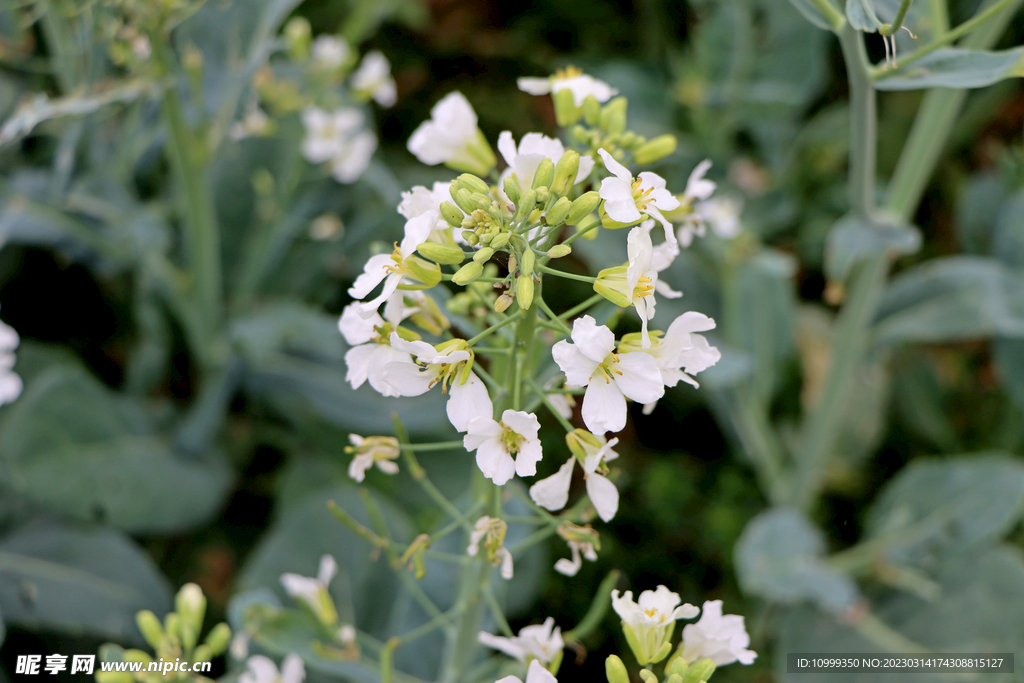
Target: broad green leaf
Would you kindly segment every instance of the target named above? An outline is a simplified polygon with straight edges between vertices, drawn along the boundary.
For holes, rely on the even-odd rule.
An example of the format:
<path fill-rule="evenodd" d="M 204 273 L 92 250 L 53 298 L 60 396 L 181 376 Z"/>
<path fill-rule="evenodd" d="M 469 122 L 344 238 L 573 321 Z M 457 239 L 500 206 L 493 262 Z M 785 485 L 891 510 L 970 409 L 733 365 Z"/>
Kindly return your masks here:
<path fill-rule="evenodd" d="M 871 33 L 875 32 L 882 26 L 882 22 L 878 19 L 873 0 L 846 0 L 846 15 L 850 26 L 859 31 Z"/>
<path fill-rule="evenodd" d="M 1010 456 L 993 453 L 944 458 L 916 459 L 886 485 L 869 513 L 866 525 L 867 537 L 878 539 L 882 553 L 891 563 L 929 566 L 949 555 L 966 552 L 997 540 L 1018 522 L 1024 509 L 1024 464 Z"/>
<path fill-rule="evenodd" d="M 38 376 L 6 414 L 0 429 L 0 457 L 11 480 L 7 483 L 16 491 L 46 508 L 83 520 L 101 520 L 128 531 L 139 533 L 164 533 L 180 531 L 198 525 L 216 513 L 231 483 L 231 472 L 219 458 L 185 460 L 176 456 L 166 439 L 152 433 L 148 417 L 137 404 L 118 397 L 82 369 L 72 366 L 57 366 Z"/>
<path fill-rule="evenodd" d="M 838 282 L 844 282 L 854 266 L 862 260 L 881 253 L 894 257 L 915 253 L 921 247 L 921 233 L 915 226 L 864 220 L 852 215 L 848 215 L 838 221 L 827 236 L 825 259 L 825 271 L 829 279 Z"/>
<path fill-rule="evenodd" d="M 1024 601 L 1024 561 L 1018 548 L 1003 546 L 986 550 L 973 557 L 963 557 L 944 563 L 939 572 L 940 598 L 929 602 L 910 594 L 888 591 L 878 594 L 871 608 L 873 615 L 901 638 L 936 653 L 981 653 L 1020 652 L 1024 645 L 1024 611 L 1013 608 Z M 903 642 L 869 638 L 868 633 L 808 606 L 792 609 L 785 617 L 775 648 L 775 674 L 783 683 L 802 683 L 810 678 L 837 683 L 876 683 L 880 678 L 879 673 L 841 674 L 791 674 L 786 671 L 786 652 L 855 653 L 877 653 L 884 656 L 895 651 L 907 652 Z M 920 678 L 939 683 L 952 683 L 965 680 L 965 674 L 931 673 Z M 1017 680 L 1014 675 L 987 674 L 983 678 L 994 681 Z"/>
<path fill-rule="evenodd" d="M 796 510 L 788 508 L 771 508 L 761 513 L 747 524 L 737 543 L 735 550 L 735 564 L 740 584 L 745 592 L 762 597 L 773 602 L 792 603 L 810 600 L 830 612 L 841 612 L 851 607 L 858 599 L 858 589 L 850 577 L 827 567 L 823 560 L 826 545 L 822 532 Z"/>
<path fill-rule="evenodd" d="M 65 527 L 41 522 L 23 526 L 0 542 L 0 611 L 8 623 L 35 630 L 52 630 L 109 639 L 141 646 L 142 640 L 135 625 L 135 612 L 148 609 L 161 616 L 171 609 L 171 588 L 147 554 L 126 536 L 110 529 Z"/>
<path fill-rule="evenodd" d="M 997 335 L 1011 337 L 1024 337 L 1024 275 L 1008 270 L 996 260 L 966 256 L 956 256 L 931 260 L 907 270 L 894 278 L 882 299 L 876 319 L 876 334 L 878 343 L 919 342 L 945 342 Z"/>
<path fill-rule="evenodd" d="M 900 67 L 879 78 L 874 84 L 877 89 L 886 91 L 923 89 L 940 87 L 962 89 L 981 88 L 1005 79 L 1024 76 L 1024 46 L 1009 50 L 996 52 L 949 48 L 939 49 L 904 67 Z"/>

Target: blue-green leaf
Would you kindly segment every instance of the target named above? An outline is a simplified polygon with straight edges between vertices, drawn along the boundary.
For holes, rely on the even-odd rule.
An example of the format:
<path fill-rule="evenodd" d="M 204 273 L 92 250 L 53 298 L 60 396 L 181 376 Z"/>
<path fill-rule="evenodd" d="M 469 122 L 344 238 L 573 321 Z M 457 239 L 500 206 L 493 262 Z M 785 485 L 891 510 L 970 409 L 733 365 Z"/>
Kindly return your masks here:
<path fill-rule="evenodd" d="M 900 67 L 879 78 L 874 84 L 877 89 L 890 91 L 923 89 L 935 87 L 965 89 L 984 87 L 1005 79 L 1024 76 L 1024 46 L 1009 50 L 996 52 L 949 48 L 939 49 L 904 67 Z"/>
<path fill-rule="evenodd" d="M 862 260 L 883 252 L 893 257 L 914 253 L 921 247 L 921 233 L 916 227 L 905 224 L 883 222 L 879 220 L 870 221 L 850 215 L 838 220 L 829 233 L 827 239 L 825 257 L 825 271 L 829 279 L 838 282 L 844 282 L 855 264 Z"/>
<path fill-rule="evenodd" d="M 870 33 L 875 32 L 882 26 L 882 22 L 878 19 L 873 2 L 872 0 L 847 0 L 846 5 L 846 12 L 847 20 L 854 29 Z"/>

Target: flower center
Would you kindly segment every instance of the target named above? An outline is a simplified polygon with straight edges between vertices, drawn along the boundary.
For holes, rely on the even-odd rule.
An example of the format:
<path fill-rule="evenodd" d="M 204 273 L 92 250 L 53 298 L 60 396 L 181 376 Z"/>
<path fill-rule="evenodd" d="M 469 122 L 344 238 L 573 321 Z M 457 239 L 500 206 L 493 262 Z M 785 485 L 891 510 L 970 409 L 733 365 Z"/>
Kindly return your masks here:
<path fill-rule="evenodd" d="M 556 71 L 555 78 L 557 80 L 562 80 L 577 77 L 583 74 L 582 70 L 573 66 L 567 66 L 566 68 Z"/>
<path fill-rule="evenodd" d="M 642 179 L 636 178 L 631 185 L 632 195 L 637 208 L 642 211 L 646 209 L 647 205 L 650 201 L 649 196 L 655 189 L 653 186 L 646 189 L 642 189 Z"/>
<path fill-rule="evenodd" d="M 638 283 L 633 292 L 633 298 L 644 297 L 651 295 L 653 293 L 654 289 L 651 278 L 646 276 L 640 276 Z"/>
<path fill-rule="evenodd" d="M 525 438 L 501 422 L 499 423 L 503 430 L 500 439 L 507 453 L 519 452 L 518 450 Z"/>
<path fill-rule="evenodd" d="M 390 258 L 395 262 L 395 265 L 388 265 L 384 266 L 384 269 L 391 273 L 404 273 L 405 269 L 403 263 L 403 256 L 398 242 L 394 242 L 394 248 Z"/>
<path fill-rule="evenodd" d="M 603 377 L 606 383 L 610 383 L 613 374 L 623 375 L 622 371 L 614 367 L 619 361 L 617 354 L 611 353 L 604 360 L 595 370 L 591 376 L 590 381 Z"/>

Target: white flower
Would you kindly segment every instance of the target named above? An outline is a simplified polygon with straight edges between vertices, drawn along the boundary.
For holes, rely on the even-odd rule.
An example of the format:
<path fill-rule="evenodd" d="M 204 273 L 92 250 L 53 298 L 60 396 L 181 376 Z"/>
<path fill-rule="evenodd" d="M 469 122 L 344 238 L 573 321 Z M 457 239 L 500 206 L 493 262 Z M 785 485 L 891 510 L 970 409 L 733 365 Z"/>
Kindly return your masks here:
<path fill-rule="evenodd" d="M 542 95 L 567 89 L 572 92 L 575 106 L 581 107 L 586 97 L 592 95 L 599 103 L 603 103 L 619 92 L 605 83 L 571 67 L 548 78 L 523 77 L 516 80 L 519 89 L 533 95 Z"/>
<path fill-rule="evenodd" d="M 377 146 L 376 136 L 372 132 L 363 129 L 363 115 L 360 110 L 351 108 L 340 108 L 331 113 L 316 107 L 307 107 L 301 115 L 307 133 L 302 144 L 302 151 L 307 160 L 315 164 L 329 162 L 332 175 L 338 182 L 353 183 L 365 170 Z"/>
<path fill-rule="evenodd" d="M 665 241 L 653 247 L 650 268 L 654 272 L 659 274 L 659 277 L 651 282 L 655 292 L 667 298 L 680 298 L 683 294 L 671 288 L 665 281 L 660 278 L 660 273 L 669 268 L 680 253 L 680 248 L 678 242 L 672 238 Z M 650 233 L 656 223 L 652 218 L 640 223 L 640 227 Z M 671 234 L 672 230 L 665 230 L 666 237 Z"/>
<path fill-rule="evenodd" d="M 683 630 L 681 656 L 691 663 L 708 657 L 718 667 L 737 662 L 747 665 L 752 664 L 757 655 L 754 651 L 746 649 L 751 640 L 744 627 L 744 617 L 736 615 L 722 615 L 722 600 L 704 601 L 703 610 L 700 618 L 696 623 L 686 625 Z"/>
<path fill-rule="evenodd" d="M 590 561 L 596 561 L 598 558 L 594 545 L 591 543 L 569 540 L 567 543 L 570 549 L 572 559 L 561 558 L 554 564 L 554 569 L 565 576 L 575 576 L 582 567 L 582 557 Z"/>
<path fill-rule="evenodd" d="M 532 186 L 536 170 L 545 157 L 556 164 L 566 152 L 562 142 L 539 133 L 527 133 L 517 146 L 509 130 L 499 134 L 498 149 L 508 166 L 501 176 L 502 181 L 514 173 L 519 186 L 525 190 Z M 579 183 L 589 176 L 595 165 L 594 159 L 588 155 L 582 155 L 579 160 L 579 167 L 574 183 Z M 500 182 L 497 187 L 502 188 L 504 182 Z"/>
<path fill-rule="evenodd" d="M 247 657 L 249 649 L 250 634 L 244 630 L 235 633 L 230 642 L 229 649 L 229 654 L 236 660 L 241 660 Z"/>
<path fill-rule="evenodd" d="M 532 660 L 529 666 L 526 679 L 526 683 L 557 683 L 557 679 L 537 660 Z M 523 681 L 516 676 L 507 676 L 495 682 L 497 683 L 523 683 Z"/>
<path fill-rule="evenodd" d="M 330 160 L 331 175 L 337 181 L 344 184 L 351 184 L 360 178 L 368 166 L 378 144 L 376 136 L 368 130 L 363 130 L 347 140 L 345 145 Z"/>
<path fill-rule="evenodd" d="M 669 641 L 677 619 L 696 617 L 700 610 L 688 603 L 680 606 L 680 596 L 661 585 L 654 591 L 647 590 L 641 593 L 637 602 L 632 601 L 632 591 L 627 591 L 620 598 L 618 590 L 612 590 L 611 595 L 613 608 L 620 617 L 627 640 L 641 665 L 659 661 L 667 655 L 671 648 Z"/>
<path fill-rule="evenodd" d="M 360 65 L 351 78 L 351 85 L 354 90 L 366 93 L 382 106 L 387 107 L 393 106 L 396 101 L 396 84 L 391 75 L 389 62 L 381 52 L 374 50 L 365 54 Z"/>
<path fill-rule="evenodd" d="M 479 129 L 477 117 L 472 107 L 463 95 L 456 91 L 443 98 L 431 109 L 431 119 L 422 123 L 413 133 L 408 142 L 408 148 L 423 164 L 434 165 L 444 163 L 457 169 L 485 175 L 494 167 L 494 155 Z"/>
<path fill-rule="evenodd" d="M 534 414 L 509 409 L 503 412 L 501 422 L 497 422 L 487 415 L 476 416 L 469 422 L 464 444 L 467 451 L 477 451 L 476 461 L 483 474 L 497 485 L 503 485 L 517 473 L 520 477 L 536 475 L 536 463 L 542 459 L 542 447 L 538 438 L 539 422 Z"/>
<path fill-rule="evenodd" d="M 487 559 L 495 565 L 500 565 L 500 571 L 502 578 L 509 580 L 514 577 L 513 559 L 510 551 L 504 547 L 504 540 L 508 525 L 502 520 L 488 516 L 482 516 L 476 522 L 470 536 L 470 543 L 467 549 L 467 555 L 474 557 L 478 555 L 481 541 L 485 547 Z"/>
<path fill-rule="evenodd" d="M 269 124 L 269 119 L 266 114 L 259 106 L 258 101 L 254 98 L 248 104 L 245 115 L 241 121 L 236 122 L 230 127 L 228 135 L 231 139 L 238 140 L 253 136 L 259 136 L 266 132 Z"/>
<path fill-rule="evenodd" d="M 605 200 L 604 207 L 607 214 L 612 220 L 627 224 L 637 223 L 645 214 L 655 219 L 663 225 L 667 236 L 672 230 L 671 225 L 660 212 L 679 208 L 680 202 L 665 189 L 665 180 L 658 175 L 650 172 L 642 172 L 635 181 L 628 169 L 621 165 L 604 148 L 597 151 L 604 161 L 606 169 L 615 176 L 603 179 L 599 192 L 600 197 Z"/>
<path fill-rule="evenodd" d="M 478 635 L 478 640 L 482 644 L 500 651 L 524 663 L 530 658 L 536 659 L 546 666 L 563 650 L 564 644 L 559 627 L 554 626 L 554 619 L 549 616 L 542 625 L 531 625 L 520 630 L 518 636 L 510 638 L 497 636 L 481 631 Z"/>
<path fill-rule="evenodd" d="M 598 326 L 592 317 L 584 316 L 574 321 L 571 337 L 574 343 L 563 340 L 555 344 L 552 350 L 552 356 L 566 376 L 566 385 L 573 387 L 587 387 L 582 405 L 582 417 L 589 430 L 596 434 L 621 431 L 626 425 L 626 398 L 642 403 L 648 403 L 661 397 L 664 393 L 661 375 L 653 358 L 645 353 L 614 354 L 615 341 L 614 334 L 606 326 Z"/>
<path fill-rule="evenodd" d="M 736 197 L 715 197 L 705 201 L 697 202 L 694 206 L 694 212 L 700 220 L 710 226 L 719 238 L 729 240 L 734 238 L 740 233 L 740 216 L 743 206 L 743 200 Z"/>
<path fill-rule="evenodd" d="M 719 350 L 709 344 L 704 336 L 696 333 L 715 329 L 715 321 L 704 314 L 691 311 L 677 317 L 662 337 L 659 332 L 654 334 L 655 342 L 649 349 L 638 347 L 632 335 L 626 335 L 618 346 L 620 351 L 644 351 L 654 358 L 662 376 L 662 381 L 666 387 L 672 387 L 683 381 L 695 387 L 700 386 L 692 376 L 716 364 L 721 357 Z"/>
<path fill-rule="evenodd" d="M 410 271 L 416 249 L 426 241 L 436 222 L 436 216 L 429 212 L 406 222 L 404 239 L 391 254 L 379 254 L 370 258 L 364 267 L 364 272 L 360 274 L 348 292 L 355 299 L 362 300 L 382 282 L 384 283 L 381 293 L 374 299 L 360 305 L 358 309 L 361 315 L 371 318 L 381 303 L 389 299 L 396 291 L 404 278 Z"/>
<path fill-rule="evenodd" d="M 398 212 L 408 219 L 415 218 L 429 212 L 436 214 L 436 223 L 429 236 L 429 241 L 444 243 L 456 242 L 462 244 L 466 244 L 459 231 L 454 231 L 440 213 L 440 207 L 443 202 L 448 201 L 454 206 L 450 195 L 451 183 L 438 181 L 433 184 L 432 189 L 422 186 L 416 186 L 401 194 L 402 199 L 398 207 Z"/>
<path fill-rule="evenodd" d="M 360 304 L 356 302 L 346 306 L 339 320 L 339 329 L 352 348 L 345 355 L 347 370 L 346 379 L 355 390 L 368 380 L 371 387 L 385 396 L 394 397 L 401 395 L 398 390 L 388 384 L 383 377 L 384 367 L 390 363 L 400 363 L 413 364 L 410 354 L 391 347 L 387 332 L 388 328 L 383 318 L 373 310 L 371 317 L 365 318 L 359 311 Z M 401 319 L 400 315 L 397 320 L 388 321 L 397 324 Z"/>
<path fill-rule="evenodd" d="M 696 209 L 697 203 L 708 199 L 716 188 L 715 182 L 703 178 L 712 165 L 711 160 L 704 160 L 698 164 L 690 174 L 682 200 L 680 205 L 691 208 L 691 212 L 685 216 L 678 230 L 678 241 L 684 247 L 688 247 L 692 242 L 694 236 L 705 236 L 705 226 L 704 219 Z"/>
<path fill-rule="evenodd" d="M 238 678 L 238 683 L 302 683 L 305 677 L 304 665 L 302 660 L 296 653 L 290 653 L 284 658 L 280 671 L 273 661 L 263 655 L 255 655 L 249 658 L 246 663 L 246 670 Z"/>
<path fill-rule="evenodd" d="M 615 485 L 603 475 L 608 472 L 604 464 L 619 456 L 612 448 L 618 443 L 618 439 L 614 438 L 606 442 L 603 436 L 579 430 L 575 430 L 565 437 L 573 454 L 557 473 L 535 483 L 529 490 L 531 498 L 538 505 L 552 511 L 562 510 L 567 503 L 574 463 L 579 462 L 585 473 L 587 494 L 599 515 L 606 522 L 611 520 L 617 512 L 619 495 Z"/>
<path fill-rule="evenodd" d="M 317 578 L 313 578 L 291 573 L 286 573 L 281 576 L 280 580 L 287 593 L 292 597 L 305 603 L 323 624 L 330 625 L 337 621 L 337 613 L 332 599 L 328 591 L 328 585 L 336 573 L 338 567 L 336 562 L 331 555 L 326 554 L 321 557 Z"/>
<path fill-rule="evenodd" d="M 572 394 L 552 393 L 546 395 L 548 402 L 555 410 L 559 415 L 568 420 L 572 418 L 573 413 L 573 409 L 576 404 L 575 398 Z M 561 384 L 564 389 L 564 383 L 559 382 L 560 377 L 556 376 L 548 381 L 545 385 L 546 390 L 554 387 L 556 383 Z"/>
<path fill-rule="evenodd" d="M 16 361 L 15 351 L 20 342 L 19 336 L 13 328 L 0 321 L 0 406 L 12 402 L 22 393 L 23 383 L 19 375 L 13 372 Z"/>
<path fill-rule="evenodd" d="M 313 60 L 317 66 L 326 70 L 335 70 L 341 67 L 349 57 L 351 50 L 347 42 L 341 37 L 329 35 L 320 35 L 314 41 L 312 47 L 312 54 Z"/>
<path fill-rule="evenodd" d="M 373 436 L 365 438 L 356 434 L 350 434 L 349 439 L 351 446 L 346 448 L 346 452 L 353 452 L 357 454 L 349 465 L 348 474 L 354 480 L 361 483 L 364 479 L 366 470 L 375 465 L 383 472 L 390 475 L 398 474 L 399 469 L 398 464 L 394 462 L 400 455 L 398 439 L 391 437 Z"/>
<path fill-rule="evenodd" d="M 493 414 L 493 406 L 485 385 L 469 368 L 470 352 L 447 342 L 440 351 L 424 341 L 405 341 L 393 332 L 389 341 L 393 348 L 416 356 L 417 364 L 389 363 L 383 367 L 383 380 L 402 396 L 420 396 L 438 383 L 442 383 L 442 393 L 450 389 L 450 397 L 445 410 L 451 423 L 460 432 L 466 432 L 473 419 L 480 416 L 490 418 Z"/>

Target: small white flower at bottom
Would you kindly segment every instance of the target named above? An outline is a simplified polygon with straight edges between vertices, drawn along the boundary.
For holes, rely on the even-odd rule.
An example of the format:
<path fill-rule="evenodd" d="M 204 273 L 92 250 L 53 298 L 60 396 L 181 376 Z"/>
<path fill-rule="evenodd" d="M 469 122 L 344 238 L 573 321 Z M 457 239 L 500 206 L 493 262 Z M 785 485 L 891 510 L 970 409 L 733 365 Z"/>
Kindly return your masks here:
<path fill-rule="evenodd" d="M 477 416 L 470 421 L 464 441 L 466 451 L 476 451 L 476 461 L 484 475 L 498 485 L 503 485 L 516 474 L 522 477 L 536 475 L 536 465 L 542 458 L 542 447 L 538 437 L 539 423 L 534 414 L 509 409 L 504 411 L 500 423 L 487 416 Z"/>
<path fill-rule="evenodd" d="M 302 659 L 296 653 L 289 653 L 283 661 L 280 670 L 272 660 L 262 655 L 255 655 L 249 658 L 246 663 L 246 670 L 238 678 L 239 683 L 302 683 L 305 677 L 305 671 Z"/>
<path fill-rule="evenodd" d="M 479 643 L 498 650 L 524 663 L 531 657 L 547 666 L 564 647 L 564 643 L 559 627 L 554 626 L 554 619 L 549 616 L 542 625 L 531 625 L 520 630 L 518 635 L 510 638 L 497 636 L 481 631 L 478 635 Z"/>
<path fill-rule="evenodd" d="M 557 683 L 555 676 L 548 671 L 538 660 L 534 659 L 529 666 L 525 683 Z M 508 676 L 496 681 L 495 683 L 523 683 L 523 681 L 516 676 Z"/>
<path fill-rule="evenodd" d="M 23 389 L 22 379 L 13 371 L 16 361 L 15 351 L 20 343 L 19 334 L 11 327 L 0 320 L 0 405 L 12 402 L 20 395 Z"/>
<path fill-rule="evenodd" d="M 683 630 L 681 656 L 691 663 L 706 658 L 711 659 L 716 666 L 724 666 L 738 661 L 746 665 L 752 664 L 758 654 L 747 648 L 751 641 L 745 629 L 744 617 L 736 615 L 722 615 L 722 600 L 704 601 L 700 619 L 696 623 L 686 625 Z"/>

